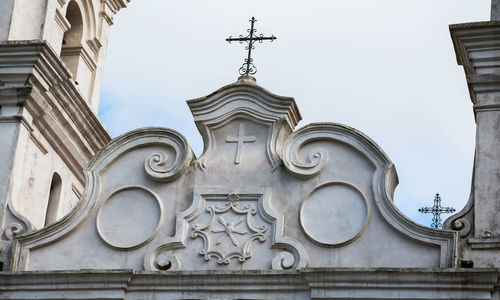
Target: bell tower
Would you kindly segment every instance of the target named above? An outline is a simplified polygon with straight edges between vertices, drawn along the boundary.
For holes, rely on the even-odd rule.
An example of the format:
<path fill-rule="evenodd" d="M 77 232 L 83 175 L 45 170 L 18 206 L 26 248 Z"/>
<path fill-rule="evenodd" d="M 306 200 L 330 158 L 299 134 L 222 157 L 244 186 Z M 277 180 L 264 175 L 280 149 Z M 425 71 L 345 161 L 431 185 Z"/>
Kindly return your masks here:
<path fill-rule="evenodd" d="M 0 4 L 0 133 L 2 137 L 0 141 L 0 271 L 10 262 L 4 260 L 10 250 L 10 242 L 14 236 L 50 225 L 70 211 L 80 198 L 85 180 L 82 170 L 97 151 L 110 140 L 110 136 L 97 117 L 100 89 L 110 27 L 116 13 L 127 5 L 130 0 L 2 0 Z"/>

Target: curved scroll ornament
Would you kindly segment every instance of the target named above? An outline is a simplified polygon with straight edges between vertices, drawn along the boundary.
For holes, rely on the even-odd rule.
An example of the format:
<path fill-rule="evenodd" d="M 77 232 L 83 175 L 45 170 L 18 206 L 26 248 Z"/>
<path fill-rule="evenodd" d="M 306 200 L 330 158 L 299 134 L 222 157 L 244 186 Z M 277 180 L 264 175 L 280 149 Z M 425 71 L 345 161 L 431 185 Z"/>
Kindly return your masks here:
<path fill-rule="evenodd" d="M 462 239 L 466 238 L 472 231 L 472 226 L 474 215 L 474 169 L 471 181 L 471 188 L 469 198 L 467 203 L 463 209 L 457 213 L 447 218 L 443 224 L 443 229 L 457 231 Z"/>
<path fill-rule="evenodd" d="M 292 269 L 295 261 L 295 259 L 292 253 L 284 251 L 281 251 L 273 258 L 272 263 L 272 269 L 275 270 L 283 270 Z"/>
<path fill-rule="evenodd" d="M 7 205 L 7 212 L 5 218 L 6 218 L 5 223 L 8 224 L 4 226 L 3 238 L 11 242 L 15 237 L 31 231 L 31 225 L 29 221 L 21 215 L 14 209 L 12 209 L 12 204 L 9 202 Z"/>
<path fill-rule="evenodd" d="M 22 225 L 18 223 L 11 223 L 7 225 L 6 225 L 4 233 L 6 238 L 11 241 L 13 240 L 15 236 L 24 233 L 24 229 Z"/>
<path fill-rule="evenodd" d="M 300 178 L 308 178 L 317 175 L 328 163 L 328 154 L 324 149 L 318 148 L 312 148 L 305 156 L 308 158 L 304 159 L 299 158 L 299 153 L 304 146 L 312 142 L 328 138 L 327 134 L 325 134 L 325 127 L 329 124 L 312 123 L 292 133 L 286 140 L 283 147 L 282 156 L 283 163 L 289 172 Z"/>
<path fill-rule="evenodd" d="M 160 254 L 156 257 L 155 266 L 157 269 L 166 271 L 167 270 L 172 271 L 176 271 L 181 270 L 181 262 L 179 258 L 175 255 L 169 252 L 165 252 Z"/>
<path fill-rule="evenodd" d="M 451 226 L 451 229 L 458 231 L 461 238 L 463 238 L 465 237 L 471 232 L 472 226 L 470 221 L 466 219 L 461 219 L 454 221 Z"/>
<path fill-rule="evenodd" d="M 173 149 L 174 155 L 169 155 L 169 152 L 159 153 L 154 153 L 148 156 L 145 161 L 145 171 L 152 180 L 163 182 L 169 182 L 174 180 L 181 176 L 193 160 L 194 155 L 184 136 L 177 132 L 169 129 L 169 137 L 161 144 L 166 144 L 169 148 Z"/>
<path fill-rule="evenodd" d="M 145 270 L 166 271 L 178 271 L 182 269 L 182 265 L 181 260 L 177 255 L 173 254 L 171 250 L 166 250 L 158 248 L 153 251 L 145 254 L 144 259 L 144 266 Z"/>

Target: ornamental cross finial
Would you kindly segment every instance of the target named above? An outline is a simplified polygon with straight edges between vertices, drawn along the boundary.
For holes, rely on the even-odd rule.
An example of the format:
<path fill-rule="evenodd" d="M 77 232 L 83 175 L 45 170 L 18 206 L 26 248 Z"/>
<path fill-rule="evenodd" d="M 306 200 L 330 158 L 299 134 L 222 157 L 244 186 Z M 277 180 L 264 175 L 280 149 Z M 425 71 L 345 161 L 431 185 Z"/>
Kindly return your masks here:
<path fill-rule="evenodd" d="M 424 213 L 432 213 L 433 217 L 431 227 L 434 228 L 439 229 L 437 228 L 442 228 L 442 224 L 441 222 L 442 220 L 440 216 L 443 213 L 451 213 L 455 212 L 455 209 L 451 207 L 442 207 L 441 204 L 441 198 L 439 194 L 437 192 L 434 199 L 434 203 L 433 207 L 423 207 L 418 210 L 419 212 Z"/>
<path fill-rule="evenodd" d="M 272 43 L 276 38 L 273 34 L 269 37 L 264 37 L 263 34 L 258 35 L 254 33 L 257 31 L 254 27 L 254 24 L 257 20 L 253 17 L 249 20 L 251 23 L 250 29 L 247 29 L 248 35 L 246 36 L 240 35 L 239 38 L 234 38 L 231 36 L 225 40 L 230 43 L 233 41 L 238 41 L 240 44 L 247 41 L 248 45 L 244 48 L 248 51 L 248 55 L 239 71 L 240 75 L 247 76 L 252 75 L 256 73 L 256 68 L 253 64 L 253 60 L 251 57 L 251 52 L 254 48 L 255 50 L 254 43 L 257 42 L 261 43 L 265 40 L 270 40 Z"/>

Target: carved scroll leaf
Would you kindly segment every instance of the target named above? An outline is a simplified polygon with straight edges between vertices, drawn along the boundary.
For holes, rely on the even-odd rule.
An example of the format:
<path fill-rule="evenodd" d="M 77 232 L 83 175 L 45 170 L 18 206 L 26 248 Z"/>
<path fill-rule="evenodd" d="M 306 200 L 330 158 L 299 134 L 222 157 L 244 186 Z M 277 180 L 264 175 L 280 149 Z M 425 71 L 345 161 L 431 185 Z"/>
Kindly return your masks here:
<path fill-rule="evenodd" d="M 168 138 L 161 142 L 174 150 L 175 155 L 170 155 L 166 152 L 162 153 L 154 153 L 148 156 L 145 161 L 145 171 L 152 180 L 163 182 L 169 182 L 174 180 L 181 176 L 193 160 L 194 155 L 184 136 L 177 132 L 170 129 Z"/>
<path fill-rule="evenodd" d="M 12 241 L 15 235 L 19 235 L 23 233 L 24 233 L 24 229 L 22 225 L 18 223 L 9 223 L 5 228 L 4 234 L 7 239 Z"/>
<path fill-rule="evenodd" d="M 10 201 L 8 201 L 7 207 L 7 211 L 5 217 L 5 224 L 7 224 L 4 228 L 3 237 L 7 240 L 11 241 L 17 236 L 28 233 L 32 231 L 31 223 L 14 209 Z"/>
<path fill-rule="evenodd" d="M 470 232 L 472 228 L 470 221 L 464 218 L 456 220 L 451 224 L 451 229 L 458 231 L 461 238 L 463 238 L 467 236 Z"/>
<path fill-rule="evenodd" d="M 290 269 L 294 266 L 295 259 L 292 253 L 284 251 L 281 251 L 273 258 L 272 263 L 272 269 L 275 270 L 283 270 Z"/>
<path fill-rule="evenodd" d="M 474 219 L 474 177 L 473 175 L 472 181 L 470 195 L 467 203 L 463 209 L 457 213 L 451 216 L 446 219 L 443 225 L 443 229 L 447 230 L 451 230 L 458 231 L 460 237 L 465 238 L 471 234 L 472 228 L 472 222 Z"/>
<path fill-rule="evenodd" d="M 291 134 L 286 140 L 283 147 L 282 156 L 283 163 L 289 172 L 300 178 L 308 178 L 317 175 L 328 163 L 328 154 L 324 149 L 316 148 L 311 149 L 307 155 L 307 160 L 302 160 L 298 157 L 301 150 L 305 145 L 315 141 L 323 140 L 329 138 L 325 126 L 326 124 L 311 124 Z"/>
<path fill-rule="evenodd" d="M 156 269 L 164 271 L 176 271 L 181 270 L 181 262 L 179 258 L 175 255 L 169 252 L 164 252 L 159 254 L 156 258 L 155 265 Z"/>

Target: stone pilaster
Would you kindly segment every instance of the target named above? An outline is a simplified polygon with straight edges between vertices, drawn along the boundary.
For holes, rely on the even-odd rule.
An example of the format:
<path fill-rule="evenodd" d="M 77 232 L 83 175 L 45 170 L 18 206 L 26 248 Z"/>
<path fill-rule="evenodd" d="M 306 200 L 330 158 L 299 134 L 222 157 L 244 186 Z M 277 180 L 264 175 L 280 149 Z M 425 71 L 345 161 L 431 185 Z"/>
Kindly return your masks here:
<path fill-rule="evenodd" d="M 63 179 L 62 198 L 58 213 L 59 217 L 67 213 L 77 202 L 83 189 L 84 180 L 83 169 L 92 157 L 111 137 L 83 98 L 57 54 L 51 49 L 45 41 L 17 41 L 15 42 L 0 42 L 0 133 L 1 137 L 0 142 L 0 270 L 8 268 L 9 260 L 10 242 L 15 236 L 30 232 L 32 228 L 42 228 L 44 222 L 52 176 L 57 172 Z"/>
<path fill-rule="evenodd" d="M 500 21 L 485 22 L 451 25 L 450 29 L 457 57 L 458 63 L 463 66 L 465 71 L 477 127 L 473 178 L 469 203 L 463 211 L 449 218 L 445 227 L 461 231 L 462 259 L 474 261 L 474 267 L 500 266 L 500 259 L 498 255 L 500 248 Z M 492 19 L 498 12 L 498 1 L 492 1 Z"/>

